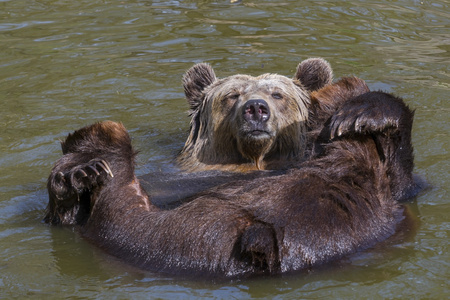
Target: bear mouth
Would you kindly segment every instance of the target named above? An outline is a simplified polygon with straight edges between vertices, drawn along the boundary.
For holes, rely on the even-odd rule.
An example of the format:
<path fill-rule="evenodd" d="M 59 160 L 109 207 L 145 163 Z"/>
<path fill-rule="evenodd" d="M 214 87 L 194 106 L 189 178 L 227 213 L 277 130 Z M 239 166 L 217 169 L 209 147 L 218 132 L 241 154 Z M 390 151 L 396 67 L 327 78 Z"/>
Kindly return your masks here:
<path fill-rule="evenodd" d="M 242 126 L 239 136 L 244 140 L 253 141 L 259 141 L 267 139 L 271 139 L 274 134 L 274 133 L 266 124 L 249 122 Z"/>
<path fill-rule="evenodd" d="M 269 135 L 269 132 L 268 132 L 264 130 L 256 129 L 251 131 L 248 133 L 252 136 L 257 137 L 265 135 Z"/>

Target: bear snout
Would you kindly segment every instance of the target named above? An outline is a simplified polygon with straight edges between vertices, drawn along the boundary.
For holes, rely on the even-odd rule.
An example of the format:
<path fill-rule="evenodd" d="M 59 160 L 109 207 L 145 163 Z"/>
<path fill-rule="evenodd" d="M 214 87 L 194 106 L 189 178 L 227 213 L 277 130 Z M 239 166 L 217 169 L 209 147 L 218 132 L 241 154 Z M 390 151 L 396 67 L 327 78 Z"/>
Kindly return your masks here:
<path fill-rule="evenodd" d="M 261 99 L 253 99 L 247 101 L 244 105 L 242 110 L 242 114 L 246 122 L 250 125 L 250 129 L 256 132 L 265 131 L 265 124 L 270 118 L 270 110 L 269 106 L 265 100 Z"/>
<path fill-rule="evenodd" d="M 247 122 L 256 123 L 261 123 L 266 122 L 269 120 L 270 116 L 270 111 L 268 103 L 265 100 L 261 99 L 253 99 L 246 102 L 243 107 L 243 114 L 244 118 Z"/>

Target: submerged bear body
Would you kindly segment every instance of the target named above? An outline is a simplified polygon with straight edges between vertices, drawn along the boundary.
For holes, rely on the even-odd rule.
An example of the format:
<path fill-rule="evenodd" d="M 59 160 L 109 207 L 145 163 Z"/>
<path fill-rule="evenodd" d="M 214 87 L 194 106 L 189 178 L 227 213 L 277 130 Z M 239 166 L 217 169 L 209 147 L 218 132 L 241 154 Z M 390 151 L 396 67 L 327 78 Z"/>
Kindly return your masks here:
<path fill-rule="evenodd" d="M 48 180 L 49 204 L 45 221 L 51 224 L 76 225 L 83 236 L 111 254 L 144 269 L 174 274 L 201 275 L 229 277 L 293 272 L 318 266 L 374 245 L 392 235 L 403 217 L 400 201 L 414 194 L 416 187 L 412 178 L 413 159 L 411 136 L 413 114 L 400 98 L 381 92 L 370 92 L 362 80 L 355 78 L 345 78 L 333 84 L 322 85 L 309 96 L 308 110 L 312 114 L 304 125 L 307 131 L 303 132 L 305 158 L 283 174 L 235 181 L 206 190 L 191 197 L 175 208 L 163 210 L 154 205 L 134 174 L 134 152 L 129 135 L 121 124 L 108 121 L 83 128 L 69 135 L 62 145 L 64 155 L 56 162 Z M 263 122 L 268 112 L 261 108 L 261 101 L 251 96 L 238 111 L 243 119 L 254 117 L 246 115 L 248 110 Z M 260 131 L 258 124 L 249 131 Z M 201 120 L 192 126 L 204 126 Z M 250 100 L 253 108 L 246 107 Z"/>

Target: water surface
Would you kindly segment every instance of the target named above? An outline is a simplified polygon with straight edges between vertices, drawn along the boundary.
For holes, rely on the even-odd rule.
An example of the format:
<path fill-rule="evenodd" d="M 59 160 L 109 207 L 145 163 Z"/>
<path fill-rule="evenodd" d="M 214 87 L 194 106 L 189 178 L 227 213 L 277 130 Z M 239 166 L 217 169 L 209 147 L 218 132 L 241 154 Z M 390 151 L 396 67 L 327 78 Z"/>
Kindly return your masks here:
<path fill-rule="evenodd" d="M 449 226 L 449 114 L 450 10 L 447 1 L 241 1 L 234 3 L 227 1 L 48 1 L 2 0 L 0 6 L 0 193 L 0 298 L 154 298 L 173 299 L 200 298 L 261 298 L 274 299 L 323 298 L 448 298 L 449 266 L 450 262 L 448 242 Z M 141 175 L 153 172 L 173 170 L 172 159 L 185 140 L 189 121 L 181 84 L 182 73 L 196 62 L 209 62 L 221 77 L 238 73 L 257 74 L 271 72 L 292 76 L 300 60 L 317 56 L 326 58 L 332 65 L 336 76 L 354 75 L 365 79 L 372 89 L 380 89 L 400 95 L 416 111 L 413 137 L 416 159 L 415 171 L 432 185 L 409 204 L 421 221 L 414 237 L 357 255 L 330 269 L 288 276 L 226 282 L 192 281 L 139 271 L 115 261 L 81 239 L 69 228 L 53 228 L 41 223 L 47 201 L 45 182 L 53 163 L 61 155 L 59 141 L 69 132 L 94 122 L 109 119 L 123 122 L 132 135 L 135 147 L 141 150 L 137 171 Z"/>

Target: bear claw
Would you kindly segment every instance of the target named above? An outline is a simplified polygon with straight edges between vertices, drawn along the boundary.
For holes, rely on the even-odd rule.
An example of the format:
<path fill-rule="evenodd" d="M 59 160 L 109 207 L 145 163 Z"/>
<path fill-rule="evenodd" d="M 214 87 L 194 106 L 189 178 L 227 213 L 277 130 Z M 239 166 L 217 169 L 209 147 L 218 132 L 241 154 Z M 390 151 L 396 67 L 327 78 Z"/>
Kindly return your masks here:
<path fill-rule="evenodd" d="M 108 163 L 104 160 L 100 160 L 100 162 L 97 162 L 100 167 L 109 175 L 113 178 L 114 176 L 110 168 Z"/>
<path fill-rule="evenodd" d="M 93 159 L 87 163 L 73 167 L 71 170 L 65 173 L 59 171 L 56 175 L 57 179 L 66 185 L 68 185 L 75 189 L 79 193 L 86 188 L 89 189 L 98 185 L 102 171 L 111 177 L 115 177 L 114 176 L 109 165 L 105 160 L 101 159 Z"/>

